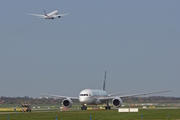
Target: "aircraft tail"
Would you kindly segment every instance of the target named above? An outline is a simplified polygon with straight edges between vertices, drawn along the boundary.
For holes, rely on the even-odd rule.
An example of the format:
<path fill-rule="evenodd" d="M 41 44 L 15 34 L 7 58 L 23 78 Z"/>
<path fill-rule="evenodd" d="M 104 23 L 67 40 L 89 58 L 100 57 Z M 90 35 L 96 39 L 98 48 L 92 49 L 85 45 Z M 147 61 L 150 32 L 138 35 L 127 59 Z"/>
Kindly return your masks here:
<path fill-rule="evenodd" d="M 105 70 L 104 82 L 103 87 L 104 92 L 105 90 L 105 86 L 106 76 L 106 72 Z"/>
<path fill-rule="evenodd" d="M 44 15 L 47 16 L 45 9 L 44 11 Z"/>

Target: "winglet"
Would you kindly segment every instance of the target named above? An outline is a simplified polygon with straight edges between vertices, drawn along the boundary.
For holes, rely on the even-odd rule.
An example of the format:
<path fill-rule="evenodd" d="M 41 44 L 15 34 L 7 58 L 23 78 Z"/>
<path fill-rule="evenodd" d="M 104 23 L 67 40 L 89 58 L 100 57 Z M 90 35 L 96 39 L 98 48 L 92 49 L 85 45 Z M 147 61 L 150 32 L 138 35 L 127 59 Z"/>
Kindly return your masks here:
<path fill-rule="evenodd" d="M 104 92 L 105 90 L 105 86 L 106 76 L 106 72 L 105 70 L 104 82 L 103 87 Z"/>

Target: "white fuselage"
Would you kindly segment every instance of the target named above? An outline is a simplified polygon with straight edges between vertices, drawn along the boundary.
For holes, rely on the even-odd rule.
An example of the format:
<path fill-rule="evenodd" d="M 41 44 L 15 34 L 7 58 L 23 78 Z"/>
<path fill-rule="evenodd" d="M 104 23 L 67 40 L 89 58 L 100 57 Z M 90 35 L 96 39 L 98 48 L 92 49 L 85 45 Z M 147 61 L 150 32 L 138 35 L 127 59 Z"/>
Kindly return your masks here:
<path fill-rule="evenodd" d="M 79 101 L 84 104 L 101 104 L 104 102 L 102 101 L 100 102 L 98 98 L 102 97 L 100 98 L 108 96 L 107 92 L 103 90 L 89 89 L 84 89 L 86 90 L 82 90 L 79 95 Z"/>
<path fill-rule="evenodd" d="M 58 15 L 58 11 L 56 10 L 50 13 L 45 15 L 45 19 L 54 19 L 54 16 L 57 15 Z"/>

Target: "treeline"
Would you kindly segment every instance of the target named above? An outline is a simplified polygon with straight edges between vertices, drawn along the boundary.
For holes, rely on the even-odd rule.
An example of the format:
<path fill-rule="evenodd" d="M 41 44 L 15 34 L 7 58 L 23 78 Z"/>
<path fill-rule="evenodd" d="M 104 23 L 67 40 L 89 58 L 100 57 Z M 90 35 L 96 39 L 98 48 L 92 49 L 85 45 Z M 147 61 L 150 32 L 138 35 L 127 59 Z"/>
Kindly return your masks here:
<path fill-rule="evenodd" d="M 171 97 L 157 96 L 152 96 L 148 97 L 141 97 L 127 98 L 123 98 L 122 100 L 128 103 L 180 103 L 180 97 Z"/>
<path fill-rule="evenodd" d="M 9 104 L 21 104 L 25 103 L 30 104 L 61 104 L 61 103 L 63 99 L 48 98 L 42 97 L 44 98 L 32 98 L 27 96 L 23 97 L 5 97 L 1 96 L 0 99 L 0 104 L 4 104 L 2 103 Z M 76 101 L 73 100 L 73 102 L 80 102 L 76 100 Z"/>
<path fill-rule="evenodd" d="M 61 104 L 62 100 L 63 99 L 47 98 L 31 98 L 27 96 L 23 97 L 5 97 L 1 96 L 0 99 L 0 104 L 20 104 L 24 103 L 37 104 Z M 170 97 L 156 96 L 152 96 L 150 97 L 142 97 L 126 98 L 122 98 L 123 102 L 130 103 L 180 103 L 180 98 L 176 97 Z M 79 103 L 79 101 L 77 100 L 73 100 L 74 103 Z"/>

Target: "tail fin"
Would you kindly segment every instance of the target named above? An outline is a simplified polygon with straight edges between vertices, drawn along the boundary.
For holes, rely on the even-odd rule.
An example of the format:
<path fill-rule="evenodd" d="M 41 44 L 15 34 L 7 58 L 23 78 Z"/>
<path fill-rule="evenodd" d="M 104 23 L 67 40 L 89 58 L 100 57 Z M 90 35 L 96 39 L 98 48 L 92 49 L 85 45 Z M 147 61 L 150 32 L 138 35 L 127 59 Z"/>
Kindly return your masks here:
<path fill-rule="evenodd" d="M 105 86 L 106 76 L 106 72 L 105 70 L 104 82 L 103 87 L 104 92 L 105 90 Z"/>
<path fill-rule="evenodd" d="M 45 9 L 44 12 L 45 17 L 47 15 Z"/>

